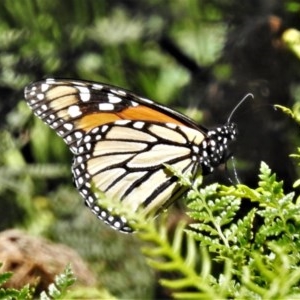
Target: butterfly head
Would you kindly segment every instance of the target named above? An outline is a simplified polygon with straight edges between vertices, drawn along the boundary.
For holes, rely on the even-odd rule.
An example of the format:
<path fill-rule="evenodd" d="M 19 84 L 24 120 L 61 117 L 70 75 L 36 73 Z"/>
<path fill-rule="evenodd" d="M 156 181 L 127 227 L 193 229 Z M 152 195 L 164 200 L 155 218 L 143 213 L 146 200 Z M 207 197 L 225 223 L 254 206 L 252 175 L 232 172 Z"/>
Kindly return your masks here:
<path fill-rule="evenodd" d="M 237 110 L 247 99 L 252 98 L 253 100 L 253 94 L 249 93 L 243 97 L 241 101 L 235 106 L 228 118 L 226 124 L 213 130 L 207 131 L 207 136 L 204 140 L 200 146 L 200 163 L 202 170 L 202 174 L 206 175 L 213 172 L 213 170 L 221 164 L 225 163 L 229 157 L 228 148 L 229 143 L 235 139 L 237 135 L 237 128 L 235 123 L 231 122 L 231 120 Z"/>
<path fill-rule="evenodd" d="M 221 164 L 226 162 L 228 158 L 228 146 L 231 141 L 235 140 L 237 133 L 237 129 L 236 124 L 232 123 L 226 123 L 225 125 L 218 127 L 213 130 L 208 131 L 206 139 L 202 142 L 201 147 L 201 151 L 200 162 L 202 169 L 203 176 L 204 175 L 214 172 L 212 171 Z"/>

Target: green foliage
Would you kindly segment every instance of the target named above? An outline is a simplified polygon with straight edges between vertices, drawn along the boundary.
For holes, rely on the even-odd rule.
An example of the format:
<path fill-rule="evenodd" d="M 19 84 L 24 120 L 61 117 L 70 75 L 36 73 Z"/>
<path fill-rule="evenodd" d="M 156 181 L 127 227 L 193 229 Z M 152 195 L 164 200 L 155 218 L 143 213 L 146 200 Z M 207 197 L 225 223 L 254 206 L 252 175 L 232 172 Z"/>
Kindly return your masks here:
<path fill-rule="evenodd" d="M 111 294 L 105 289 L 94 288 L 88 287 L 79 287 L 75 289 L 68 292 L 68 299 L 94 299 L 117 300 L 118 299 Z"/>
<path fill-rule="evenodd" d="M 72 287 L 76 281 L 76 279 L 70 266 L 67 266 L 63 272 L 55 277 L 54 283 L 50 284 L 47 291 L 40 292 L 39 300 L 74 299 L 109 299 L 114 300 L 116 298 L 110 294 L 107 290 L 103 289 L 89 288 L 81 286 L 77 286 L 71 289 L 71 285 Z M 7 272 L 0 274 L 0 298 L 0 299 L 7 300 L 26 300 L 37 299 L 35 295 L 35 289 L 26 285 L 20 289 L 6 288 L 1 287 L 4 284 L 10 279 L 13 274 L 12 272 Z"/>
<path fill-rule="evenodd" d="M 8 130 L 0 130 L 0 135 L 2 142 L 1 146 L 0 167 L 0 199 L 1 197 L 0 211 L 7 212 L 1 218 L 1 228 L 9 227 L 17 223 L 21 226 L 25 226 L 29 229 L 31 227 L 39 228 L 39 233 L 49 225 L 49 213 L 44 209 L 46 205 L 41 205 L 43 197 L 36 197 L 36 201 L 32 201 L 35 195 L 45 187 L 44 180 L 55 180 L 66 177 L 70 174 L 69 168 L 65 165 L 52 163 L 44 164 L 37 162 L 34 164 L 27 164 L 24 157 L 18 140 L 16 140 Z M 36 213 L 40 216 L 38 226 L 36 226 Z M 40 143 L 40 148 L 46 145 Z M 11 197 L 16 200 L 13 203 Z"/>
<path fill-rule="evenodd" d="M 172 291 L 175 298 L 182 299 L 222 299 L 226 298 L 251 299 L 285 299 L 296 298 L 300 296 L 299 284 L 300 280 L 300 246 L 299 242 L 300 220 L 300 207 L 294 203 L 294 193 L 285 194 L 282 187 L 282 182 L 277 181 L 275 176 L 265 163 L 261 163 L 258 187 L 255 190 L 241 184 L 234 187 L 227 187 L 215 184 L 199 190 L 195 184 L 188 195 L 189 214 L 193 221 L 188 227 L 183 223 L 178 224 L 172 238 L 170 238 L 164 226 L 158 229 L 152 224 L 148 222 L 148 226 L 141 226 L 138 235 L 142 240 L 150 242 L 151 246 L 142 248 L 147 258 L 150 266 L 162 272 L 170 274 L 178 274 L 172 279 L 161 279 L 160 283 Z M 256 206 L 246 211 L 240 211 L 242 202 L 247 200 Z"/>
<path fill-rule="evenodd" d="M 275 105 L 273 106 L 277 109 L 279 109 L 290 117 L 296 122 L 299 124 L 300 124 L 300 103 L 298 102 L 296 102 L 292 109 L 288 108 L 284 106 L 279 105 Z"/>
<path fill-rule="evenodd" d="M 22 288 L 19 290 L 11 288 L 3 288 L 2 286 L 10 279 L 13 274 L 14 273 L 8 272 L 3 272 L 5 273 L 0 273 L 0 299 L 7 300 L 23 300 L 32 299 L 33 292 L 34 290 L 27 285 Z M 0 262 L 0 268 L 2 264 Z"/>
<path fill-rule="evenodd" d="M 279 105 L 275 105 L 275 109 L 279 109 L 288 116 L 299 125 L 300 125 L 300 103 L 298 100 L 293 106 L 291 109 L 287 107 Z M 298 167 L 300 164 L 300 149 L 299 146 L 297 149 L 297 153 L 295 154 L 291 154 L 290 157 L 291 157 L 298 161 Z M 300 183 L 300 179 L 298 179 L 294 182 L 293 186 L 294 188 L 299 187 Z M 296 145 L 298 145 L 298 144 L 296 141 Z M 299 178 L 299 174 L 298 172 L 298 176 Z"/>
<path fill-rule="evenodd" d="M 124 299 L 152 299 L 153 273 L 147 265 L 143 256 L 140 252 L 140 242 L 134 234 L 123 234 L 111 229 L 105 224 L 96 218 L 87 207 L 84 206 L 83 200 L 75 188 L 67 187 L 62 186 L 56 191 L 49 195 L 50 209 L 55 219 L 48 228 L 47 233 L 51 239 L 65 244 L 74 249 L 89 263 L 90 268 L 97 276 L 98 281 L 96 286 L 97 290 L 93 288 L 88 287 L 84 290 L 81 288 L 76 290 L 76 294 L 88 295 L 100 292 L 102 296 L 94 296 L 95 299 L 111 299 L 102 295 L 109 292 L 117 298 Z M 111 201 L 106 204 L 111 205 Z"/>
<path fill-rule="evenodd" d="M 291 154 L 290 156 L 294 158 L 294 159 L 298 161 L 298 165 L 300 165 L 300 148 L 297 148 L 297 152 L 299 153 L 295 154 Z M 300 183 L 300 179 L 297 179 L 294 183 L 293 187 L 295 187 L 293 188 L 299 187 Z M 299 203 L 299 199 L 298 198 L 297 203 Z"/>
<path fill-rule="evenodd" d="M 0 299 L 9 300 L 22 300 L 33 299 L 33 298 L 28 287 L 25 287 L 20 290 L 12 289 L 0 289 Z"/>
<path fill-rule="evenodd" d="M 76 279 L 69 265 L 64 271 L 62 274 L 56 276 L 55 279 L 54 283 L 51 284 L 48 288 L 48 292 L 46 293 L 45 291 L 41 293 L 40 298 L 41 300 L 60 299 L 65 299 L 66 297 L 67 292 L 68 288 L 76 281 Z"/>
<path fill-rule="evenodd" d="M 283 35 L 283 40 L 288 47 L 289 47 L 292 52 L 300 58 L 300 33 L 298 30 L 294 29 L 291 28 L 291 29 L 286 30 Z M 298 7 L 299 9 L 299 6 Z"/>

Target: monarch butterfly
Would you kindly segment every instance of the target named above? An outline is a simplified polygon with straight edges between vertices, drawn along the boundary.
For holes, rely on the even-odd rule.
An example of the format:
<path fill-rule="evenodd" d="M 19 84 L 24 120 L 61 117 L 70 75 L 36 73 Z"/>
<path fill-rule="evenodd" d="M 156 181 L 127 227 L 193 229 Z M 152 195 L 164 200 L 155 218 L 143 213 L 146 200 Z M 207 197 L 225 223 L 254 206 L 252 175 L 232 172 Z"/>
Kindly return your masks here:
<path fill-rule="evenodd" d="M 186 116 L 150 100 L 140 97 L 129 91 L 110 85 L 86 81 L 59 79 L 47 79 L 29 84 L 25 89 L 25 98 L 28 104 L 35 114 L 53 129 L 64 140 L 74 155 L 72 171 L 76 187 L 85 200 L 86 204 L 98 217 L 115 229 L 124 232 L 129 232 L 133 231 L 125 217 L 121 215 L 113 215 L 110 210 L 100 206 L 98 202 L 98 195 L 92 187 L 94 186 L 101 191 L 110 199 L 117 200 L 134 212 L 142 208 L 143 212 L 157 214 L 171 203 L 180 197 L 186 190 L 178 182 L 178 178 L 166 170 L 166 164 L 182 172 L 194 175 L 201 169 L 203 175 L 209 174 L 219 165 L 225 162 L 228 157 L 228 143 L 236 138 L 236 125 L 230 121 L 231 115 L 226 124 L 213 130 L 209 130 L 197 124 Z"/>

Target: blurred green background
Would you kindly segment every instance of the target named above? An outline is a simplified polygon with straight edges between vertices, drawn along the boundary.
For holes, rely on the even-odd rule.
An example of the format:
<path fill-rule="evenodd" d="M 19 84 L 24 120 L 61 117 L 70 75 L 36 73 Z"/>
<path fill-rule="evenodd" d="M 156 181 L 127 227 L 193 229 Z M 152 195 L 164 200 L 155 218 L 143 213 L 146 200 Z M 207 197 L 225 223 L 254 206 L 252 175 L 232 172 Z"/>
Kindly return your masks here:
<path fill-rule="evenodd" d="M 123 235 L 110 229 L 99 221 L 84 207 L 82 199 L 73 186 L 70 169 L 72 156 L 60 138 L 32 114 L 23 99 L 23 87 L 33 81 L 48 77 L 73 78 L 104 82 L 123 87 L 185 113 L 203 125 L 211 127 L 224 123 L 234 107 L 245 94 L 252 92 L 256 99 L 247 102 L 234 114 L 233 121 L 237 123 L 240 134 L 232 149 L 236 159 L 238 175 L 241 182 L 250 186 L 256 184 L 259 163 L 263 160 L 282 178 L 288 191 L 297 176 L 297 170 L 288 156 L 299 144 L 298 128 L 283 114 L 273 109 L 273 104 L 291 106 L 299 101 L 300 68 L 299 60 L 284 43 L 281 36 L 288 28 L 300 28 L 300 4 L 296 1 L 235 1 L 209 0 L 165 1 L 149 0 L 145 1 L 41 0 L 1 0 L 0 5 L 0 225 L 1 230 L 12 228 L 22 228 L 33 234 L 43 235 L 54 241 L 66 244 L 77 250 L 97 275 L 99 287 L 105 287 L 112 294 L 123 299 L 164 299 L 168 297 L 167 292 L 160 289 L 157 283 L 159 275 L 150 270 L 139 250 L 140 242 L 131 235 Z M 229 165 L 229 172 L 220 171 L 206 179 L 207 183 L 216 181 L 228 183 L 228 177 L 232 176 Z"/>

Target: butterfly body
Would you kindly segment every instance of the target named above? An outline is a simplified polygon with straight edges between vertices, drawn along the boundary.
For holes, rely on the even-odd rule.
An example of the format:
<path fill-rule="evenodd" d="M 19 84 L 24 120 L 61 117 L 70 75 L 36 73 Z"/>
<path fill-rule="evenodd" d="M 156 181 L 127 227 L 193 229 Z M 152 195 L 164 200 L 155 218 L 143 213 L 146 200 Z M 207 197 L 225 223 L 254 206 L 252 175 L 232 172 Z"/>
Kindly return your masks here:
<path fill-rule="evenodd" d="M 98 204 L 99 195 L 96 190 L 103 192 L 107 198 L 117 201 L 134 212 L 142 209 L 145 214 L 157 214 L 185 192 L 186 188 L 179 184 L 177 178 L 166 169 L 166 165 L 170 165 L 184 174 L 190 174 L 195 175 L 200 168 L 204 175 L 212 172 L 214 168 L 226 161 L 228 144 L 236 135 L 236 129 L 234 123 L 229 123 L 210 131 L 196 124 L 192 120 L 177 112 L 120 88 L 104 84 L 73 80 L 46 79 L 29 85 L 25 90 L 25 97 L 27 102 L 36 115 L 57 132 L 65 141 L 74 155 L 72 171 L 76 186 L 90 208 L 98 217 L 117 230 L 128 232 L 132 231 L 125 218 L 121 215 L 114 215 Z"/>

